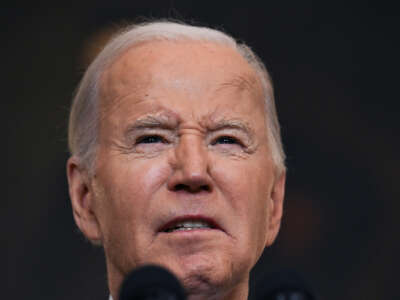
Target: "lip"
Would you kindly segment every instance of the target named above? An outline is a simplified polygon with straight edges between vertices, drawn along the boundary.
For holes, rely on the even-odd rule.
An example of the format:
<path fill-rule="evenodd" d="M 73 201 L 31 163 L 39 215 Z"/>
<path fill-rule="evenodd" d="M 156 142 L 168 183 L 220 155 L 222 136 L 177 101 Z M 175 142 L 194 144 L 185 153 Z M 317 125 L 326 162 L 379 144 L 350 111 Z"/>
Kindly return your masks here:
<path fill-rule="evenodd" d="M 160 233 L 166 233 L 165 231 L 169 228 L 173 226 L 175 224 L 185 221 L 198 221 L 205 222 L 210 225 L 211 228 L 201 229 L 195 229 L 192 231 L 205 230 L 219 230 L 225 232 L 217 222 L 212 218 L 201 215 L 184 215 L 182 216 L 176 217 L 168 221 L 159 228 L 157 232 Z"/>

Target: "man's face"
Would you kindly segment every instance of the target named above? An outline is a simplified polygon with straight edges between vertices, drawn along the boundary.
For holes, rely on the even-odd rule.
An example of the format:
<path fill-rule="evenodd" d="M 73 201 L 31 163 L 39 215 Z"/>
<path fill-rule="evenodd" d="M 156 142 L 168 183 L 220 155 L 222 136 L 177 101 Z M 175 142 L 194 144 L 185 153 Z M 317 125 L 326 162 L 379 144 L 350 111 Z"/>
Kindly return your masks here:
<path fill-rule="evenodd" d="M 127 51 L 103 73 L 101 84 L 101 92 L 99 142 L 94 174 L 88 188 L 91 208 L 98 222 L 97 236 L 104 246 L 111 285 L 118 285 L 127 272 L 140 265 L 151 263 L 162 265 L 173 271 L 183 282 L 186 288 L 198 291 L 209 288 L 247 284 L 248 274 L 267 244 L 272 242 L 279 228 L 280 211 L 282 203 L 284 179 L 277 178 L 269 150 L 261 85 L 254 71 L 240 55 L 228 47 L 200 42 L 174 42 L 146 42 Z"/>

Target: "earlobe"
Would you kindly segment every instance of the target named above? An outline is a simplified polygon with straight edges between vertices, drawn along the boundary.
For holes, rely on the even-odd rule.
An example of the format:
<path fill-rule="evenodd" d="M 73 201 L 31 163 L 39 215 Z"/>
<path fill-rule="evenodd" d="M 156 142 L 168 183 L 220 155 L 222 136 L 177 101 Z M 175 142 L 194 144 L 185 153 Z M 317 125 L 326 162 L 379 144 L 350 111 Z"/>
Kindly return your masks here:
<path fill-rule="evenodd" d="M 98 221 L 93 209 L 93 193 L 91 188 L 88 174 L 85 168 L 80 163 L 76 157 L 71 157 L 67 162 L 67 175 L 69 187 L 69 193 L 75 222 L 78 227 L 85 236 L 91 241 L 98 245 L 101 241 L 100 227 L 99 226 Z"/>
<path fill-rule="evenodd" d="M 273 243 L 277 236 L 279 231 L 283 212 L 283 206 L 285 187 L 286 176 L 286 172 L 284 170 L 277 178 L 272 189 L 269 201 L 270 201 L 269 223 L 267 235 L 267 239 L 266 246 L 270 246 Z"/>

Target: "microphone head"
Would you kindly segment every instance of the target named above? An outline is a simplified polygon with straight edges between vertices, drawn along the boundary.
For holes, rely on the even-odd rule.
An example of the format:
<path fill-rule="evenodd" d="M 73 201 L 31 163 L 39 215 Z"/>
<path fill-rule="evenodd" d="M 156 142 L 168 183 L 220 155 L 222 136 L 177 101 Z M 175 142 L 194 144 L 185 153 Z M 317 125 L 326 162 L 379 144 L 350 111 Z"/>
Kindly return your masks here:
<path fill-rule="evenodd" d="M 184 290 L 177 278 L 169 271 L 159 266 L 150 265 L 144 266 L 134 270 L 125 278 L 120 290 L 119 300 L 185 300 L 186 298 Z"/>
<path fill-rule="evenodd" d="M 303 279 L 298 273 L 292 270 L 283 270 L 281 271 L 272 273 L 265 277 L 260 280 L 257 285 L 256 299 L 271 300 L 316 300 L 316 296 L 310 287 Z"/>

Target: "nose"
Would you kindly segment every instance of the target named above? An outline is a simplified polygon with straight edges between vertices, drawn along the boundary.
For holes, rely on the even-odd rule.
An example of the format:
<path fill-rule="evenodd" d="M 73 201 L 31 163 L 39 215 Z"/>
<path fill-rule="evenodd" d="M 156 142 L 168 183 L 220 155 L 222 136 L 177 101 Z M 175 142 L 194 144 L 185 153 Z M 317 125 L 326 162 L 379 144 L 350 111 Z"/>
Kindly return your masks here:
<path fill-rule="evenodd" d="M 180 140 L 177 146 L 175 147 L 171 164 L 173 169 L 173 173 L 168 182 L 168 189 L 172 191 L 185 191 L 190 193 L 209 192 L 212 190 L 212 183 L 209 172 L 209 163 L 207 150 L 200 136 L 191 135 L 193 136 L 181 136 Z"/>

